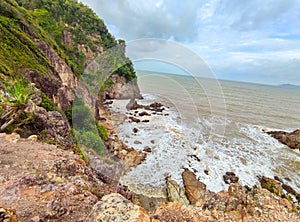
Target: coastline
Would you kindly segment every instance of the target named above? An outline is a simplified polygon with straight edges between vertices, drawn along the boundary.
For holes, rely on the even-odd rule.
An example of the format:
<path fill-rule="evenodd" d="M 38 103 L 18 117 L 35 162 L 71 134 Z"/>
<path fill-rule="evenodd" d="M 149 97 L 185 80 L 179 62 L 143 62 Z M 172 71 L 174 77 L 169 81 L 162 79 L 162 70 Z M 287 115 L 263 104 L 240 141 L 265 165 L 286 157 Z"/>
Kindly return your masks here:
<path fill-rule="evenodd" d="M 194 164 L 199 164 L 199 160 L 196 154 L 202 147 L 186 141 L 180 144 L 182 148 L 179 153 L 177 149 L 171 150 L 170 144 L 174 144 L 176 140 L 182 140 L 182 129 L 177 128 L 173 125 L 178 125 L 178 120 L 179 116 L 168 105 L 161 115 L 150 114 L 142 117 L 138 115 L 146 110 L 142 108 L 135 110 L 127 110 L 126 106 L 131 101 L 114 101 L 109 108 L 112 112 L 118 113 L 123 115 L 127 115 L 126 119 L 124 118 L 122 123 L 116 125 L 118 137 L 126 146 L 131 147 L 140 152 L 145 152 L 145 148 L 149 148 L 144 161 L 137 165 L 130 168 L 124 175 L 120 177 L 120 184 L 126 187 L 133 192 L 140 195 L 157 198 L 167 198 L 165 177 L 169 177 L 176 182 L 179 186 L 183 186 L 181 175 L 185 168 L 187 168 L 199 176 L 199 170 L 203 171 L 201 174 L 210 179 L 214 184 L 218 183 L 222 184 L 222 189 L 216 190 L 211 190 L 210 183 L 206 183 L 207 180 L 203 180 L 197 176 L 199 180 L 203 182 L 207 185 L 208 189 L 214 192 L 220 192 L 228 189 L 230 185 L 224 181 L 225 172 L 216 178 L 211 176 L 208 168 L 201 169 Z M 235 174 L 238 178 L 241 185 L 252 187 L 259 182 L 258 176 L 267 176 L 272 178 L 277 175 L 265 173 L 255 174 L 255 182 L 249 184 L 244 182 L 243 179 L 249 177 L 241 171 Z M 146 95 L 144 100 L 137 100 L 137 103 L 146 106 L 154 102 L 164 102 L 156 96 Z M 150 120 L 146 123 L 140 122 L 137 123 L 130 120 L 131 117 L 137 117 L 141 120 Z M 168 143 L 161 141 L 162 137 L 167 138 L 169 133 L 173 136 L 169 138 Z M 273 139 L 266 134 L 262 133 L 263 138 L 270 140 L 274 143 Z M 162 158 L 169 160 L 170 164 L 165 161 L 161 162 Z M 285 180 L 289 185 L 291 181 Z M 186 147 L 192 147 L 192 148 L 185 150 Z M 159 127 L 155 124 L 159 122 Z M 169 172 L 173 172 L 171 176 Z M 259 131 L 258 127 L 256 130 Z M 175 163 L 175 158 L 177 158 Z"/>
<path fill-rule="evenodd" d="M 230 183 L 227 191 L 223 191 L 216 193 L 209 191 L 204 183 L 200 182 L 193 172 L 185 168 L 178 174 L 183 184 L 179 184 L 167 175 L 164 179 L 167 188 L 164 194 L 165 198 L 152 198 L 146 195 L 139 195 L 119 186 L 110 186 L 102 182 L 104 177 L 91 169 L 80 159 L 78 155 L 66 150 L 59 149 L 55 146 L 41 144 L 34 141 L 34 137 L 25 141 L 27 149 L 19 152 L 23 147 L 23 139 L 15 135 L 7 136 L 1 135 L 6 141 L 2 143 L 1 152 L 6 152 L 1 161 L 7 168 L 16 167 L 22 170 L 22 175 L 15 174 L 1 186 L 1 193 L 5 198 L 7 208 L 0 208 L 1 212 L 6 216 L 11 213 L 11 218 L 15 215 L 14 211 L 10 211 L 12 201 L 19 217 L 35 220 L 43 218 L 50 218 L 54 221 L 64 218 L 71 218 L 93 221 L 97 221 L 96 218 L 110 218 L 117 214 L 124 222 L 126 217 L 131 222 L 150 221 L 169 221 L 176 216 L 181 222 L 187 218 L 198 221 L 214 221 L 226 218 L 230 221 L 244 220 L 248 221 L 262 221 L 272 218 L 272 220 L 288 218 L 292 221 L 296 221 L 299 216 L 299 206 L 293 204 L 288 195 L 283 198 L 284 192 L 289 187 L 279 181 L 263 177 L 260 185 L 252 187 L 241 186 L 238 181 L 232 173 L 228 173 Z M 130 150 L 139 156 L 140 152 L 135 152 L 121 142 L 117 134 L 116 125 L 126 122 L 124 115 L 115 115 L 107 109 L 107 125 L 115 139 L 109 142 L 111 145 L 116 143 L 123 146 L 121 150 L 109 150 L 111 154 L 121 155 L 124 150 Z M 26 154 L 27 150 L 39 148 L 25 158 L 29 158 L 26 167 L 22 165 L 24 158 L 19 157 L 20 164 L 6 161 L 13 154 L 6 151 L 6 146 L 15 147 L 21 147 L 16 150 L 19 155 Z M 125 157 L 118 161 L 126 172 L 143 165 L 143 160 L 135 165 Z M 18 191 L 18 199 L 11 199 L 9 191 L 13 188 Z M 32 216 L 25 215 L 27 211 L 34 212 Z M 30 176 L 22 177 L 25 172 L 30 172 Z M 29 200 L 24 209 L 23 200 Z M 37 163 L 32 165 L 32 156 Z M 77 209 L 76 214 L 71 214 L 72 210 Z M 132 209 L 124 212 L 120 209 Z M 105 172 L 110 176 L 112 171 Z M 52 201 L 56 198 L 62 198 L 57 201 Z M 163 118 L 171 116 L 165 116 L 157 115 Z M 49 157 L 42 156 L 41 152 Z M 116 204 L 121 206 L 115 209 Z M 65 197 L 66 191 L 70 193 Z M 124 105 L 128 101 L 122 101 Z M 43 157 L 48 161 L 42 161 Z M 119 180 L 116 176 L 113 180 Z M 100 206 L 106 206 L 104 210 Z M 31 210 L 34 205 L 35 211 Z M 143 112 L 141 108 L 138 113 Z M 53 170 L 49 174 L 49 169 Z M 131 202 L 124 198 L 128 198 Z M 43 212 L 39 211 L 43 208 Z"/>

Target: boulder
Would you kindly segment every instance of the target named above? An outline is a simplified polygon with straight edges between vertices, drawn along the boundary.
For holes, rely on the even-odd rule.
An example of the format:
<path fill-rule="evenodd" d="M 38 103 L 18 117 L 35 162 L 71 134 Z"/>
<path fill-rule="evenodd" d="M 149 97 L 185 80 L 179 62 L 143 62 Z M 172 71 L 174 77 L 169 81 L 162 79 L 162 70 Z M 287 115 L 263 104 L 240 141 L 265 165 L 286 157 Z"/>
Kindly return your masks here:
<path fill-rule="evenodd" d="M 239 179 L 235 174 L 236 173 L 231 172 L 227 172 L 225 173 L 227 174 L 223 175 L 223 179 L 226 184 L 236 183 L 240 180 Z"/>
<path fill-rule="evenodd" d="M 141 122 L 140 119 L 133 117 L 129 117 L 129 119 L 133 122 L 137 123 Z"/>
<path fill-rule="evenodd" d="M 113 193 L 103 197 L 93 208 L 89 216 L 86 221 L 89 222 L 106 221 L 139 222 L 150 222 L 150 217 L 148 212 L 139 206 L 135 205 L 119 194 Z"/>
<path fill-rule="evenodd" d="M 125 157 L 124 159 L 125 163 L 131 166 L 136 166 L 140 164 L 146 159 L 147 156 L 148 155 L 139 151 L 133 150 L 129 152 L 128 153 Z"/>
<path fill-rule="evenodd" d="M 89 165 L 95 172 L 98 178 L 99 178 L 106 183 L 111 184 L 116 184 L 117 186 L 120 176 L 122 176 L 123 175 L 125 168 L 122 163 L 107 159 L 102 157 L 96 156 L 90 154 L 89 159 Z"/>
<path fill-rule="evenodd" d="M 163 105 L 161 103 L 155 102 L 153 103 L 151 103 L 150 106 L 152 108 L 161 108 Z"/>
<path fill-rule="evenodd" d="M 139 145 L 143 143 L 137 140 L 135 140 L 134 143 L 135 145 Z"/>
<path fill-rule="evenodd" d="M 173 202 L 178 202 L 186 206 L 190 205 L 189 204 L 189 201 L 186 196 L 185 194 L 185 190 L 181 187 L 174 181 L 167 177 L 166 180 L 167 193 L 168 201 Z"/>
<path fill-rule="evenodd" d="M 185 193 L 191 205 L 192 204 L 193 205 L 200 200 L 204 200 L 206 195 L 206 185 L 203 183 L 197 180 L 195 174 L 190 171 L 187 169 L 186 168 L 182 174 L 182 177 L 185 190 Z"/>
<path fill-rule="evenodd" d="M 151 153 L 152 151 L 153 150 L 149 147 L 148 146 L 144 147 L 143 151 L 147 153 Z"/>
<path fill-rule="evenodd" d="M 260 177 L 260 181 L 262 188 L 268 189 L 267 190 L 276 195 L 281 197 L 282 196 L 284 195 L 283 189 L 280 182 L 274 180 L 264 176 L 261 179 Z"/>
<path fill-rule="evenodd" d="M 150 116 L 150 114 L 145 111 L 144 111 L 140 113 L 139 112 L 139 116 L 142 116 L 140 117 L 145 116 Z"/>
<path fill-rule="evenodd" d="M 266 133 L 268 134 L 276 139 L 280 142 L 284 144 L 292 149 L 299 149 L 300 151 L 300 130 L 296 130 L 290 133 L 282 131 L 270 131 Z"/>

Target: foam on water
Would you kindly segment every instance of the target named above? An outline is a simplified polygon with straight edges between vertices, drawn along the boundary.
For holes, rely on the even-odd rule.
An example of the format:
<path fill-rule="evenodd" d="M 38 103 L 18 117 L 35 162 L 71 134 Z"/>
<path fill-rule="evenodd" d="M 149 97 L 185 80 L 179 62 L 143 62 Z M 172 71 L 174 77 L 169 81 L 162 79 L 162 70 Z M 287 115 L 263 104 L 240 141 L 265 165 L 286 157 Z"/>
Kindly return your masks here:
<path fill-rule="evenodd" d="M 202 117 L 197 124 L 193 124 L 183 123 L 176 112 L 171 109 L 166 108 L 164 112 L 167 116 L 154 114 L 150 116 L 139 117 L 142 119 L 149 119 L 150 123 L 132 123 L 127 120 L 122 124 L 118 126 L 120 139 L 124 141 L 126 145 L 137 150 L 142 150 L 146 147 L 150 147 L 152 152 L 148 154 L 147 159 L 141 164 L 121 178 L 120 183 L 129 187 L 129 189 L 135 192 L 157 197 L 164 196 L 165 177 L 168 175 L 182 185 L 181 175 L 183 168 L 187 168 L 194 172 L 198 179 L 206 184 L 208 189 L 214 192 L 218 192 L 229 187 L 223 180 L 223 175 L 227 172 L 234 172 L 240 179 L 239 183 L 243 185 L 254 186 L 258 181 L 258 176 L 266 176 L 272 178 L 276 175 L 281 178 L 298 192 L 300 191 L 300 179 L 296 169 L 300 167 L 300 158 L 299 153 L 290 150 L 268 135 L 262 132 L 263 126 L 257 126 L 249 124 L 242 124 L 216 117 Z M 125 102 L 115 101 L 112 108 L 115 111 L 123 113 L 127 112 L 125 107 L 128 101 Z M 225 125 L 227 126 L 226 135 L 220 135 L 211 133 L 217 128 Z M 158 98 L 153 96 L 147 95 L 138 103 L 149 104 Z M 133 133 L 134 128 L 138 129 L 138 133 Z M 208 176 L 204 171 L 209 171 Z M 197 125 L 197 127 L 191 127 Z"/>

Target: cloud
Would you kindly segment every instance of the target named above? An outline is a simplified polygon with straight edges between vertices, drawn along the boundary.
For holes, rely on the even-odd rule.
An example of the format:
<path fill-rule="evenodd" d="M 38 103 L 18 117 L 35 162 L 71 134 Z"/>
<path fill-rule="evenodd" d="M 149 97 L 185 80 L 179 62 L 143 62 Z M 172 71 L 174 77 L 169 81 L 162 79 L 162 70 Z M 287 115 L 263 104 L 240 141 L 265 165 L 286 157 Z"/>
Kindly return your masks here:
<path fill-rule="evenodd" d="M 201 5 L 200 1 L 184 1 L 162 0 L 137 1 L 123 0 L 116 0 L 112 1 L 102 0 L 95 1 L 91 0 L 84 0 L 83 2 L 91 6 L 98 14 L 101 17 L 105 20 L 108 25 L 113 25 L 119 29 L 117 33 L 122 33 L 123 38 L 129 39 L 146 38 L 153 38 L 151 37 L 169 39 L 171 38 L 177 41 L 192 41 L 196 40 L 198 31 L 197 24 L 197 8 Z"/>
<path fill-rule="evenodd" d="M 146 1 L 140 0 L 81 0 L 93 8 L 100 17 L 104 19 L 109 28 L 117 38 L 123 38 L 127 40 L 133 40 L 141 38 L 162 38 L 184 44 L 184 46 L 197 53 L 201 58 L 207 62 L 220 78 L 269 83 L 290 82 L 300 84 L 300 79 L 298 74 L 300 57 L 300 0 L 253 0 L 249 1 L 231 0 L 191 0 L 187 1 L 173 0 L 150 0 Z M 148 50 L 152 50 L 149 46 Z"/>
<path fill-rule="evenodd" d="M 256 0 L 247 1 L 233 0 L 227 0 L 223 1 L 219 1 L 219 3 L 215 9 L 215 15 L 219 17 L 225 23 L 232 28 L 242 31 L 252 30 L 256 30 L 276 23 L 277 24 L 285 21 L 283 17 L 289 16 L 290 11 L 296 12 L 295 3 L 298 1 L 292 0 L 266 0 L 262 1 Z"/>

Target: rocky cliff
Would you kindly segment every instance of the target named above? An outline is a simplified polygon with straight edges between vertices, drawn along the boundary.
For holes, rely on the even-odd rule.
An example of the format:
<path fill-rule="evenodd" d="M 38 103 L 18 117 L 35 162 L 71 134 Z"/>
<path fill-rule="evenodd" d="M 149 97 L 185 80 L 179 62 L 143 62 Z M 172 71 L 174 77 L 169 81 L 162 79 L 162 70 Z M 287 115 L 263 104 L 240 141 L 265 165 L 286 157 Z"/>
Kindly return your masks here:
<path fill-rule="evenodd" d="M 136 84 L 136 76 L 131 62 L 125 55 L 125 43 L 121 40 L 116 40 L 108 31 L 102 20 L 97 17 L 93 11 L 81 3 L 74 0 L 67 1 L 63 0 L 48 1 L 10 0 L 1 0 L 0 11 L 0 66 L 1 117 L 0 122 L 2 126 L 1 131 L 10 132 L 21 132 L 25 130 L 46 141 L 56 142 L 63 146 L 70 147 L 71 141 L 62 144 L 54 134 L 66 137 L 70 132 L 68 125 L 72 123 L 72 107 L 75 95 L 79 96 L 93 113 L 96 118 L 100 118 L 99 113 L 96 113 L 103 100 L 96 101 L 100 98 L 125 98 L 140 97 L 139 90 Z M 109 49 L 113 52 L 114 48 L 123 49 L 110 56 L 109 61 L 115 61 L 104 65 L 111 66 L 111 71 L 103 78 L 94 79 L 96 84 L 101 85 L 97 94 L 91 92 L 91 88 L 95 86 L 84 79 L 84 70 L 94 61 Z M 24 107 L 29 106 L 33 96 L 24 93 L 29 90 L 38 97 L 39 102 L 33 105 L 45 109 L 45 112 L 58 112 L 50 118 L 52 122 L 66 121 L 65 128 L 49 134 L 49 127 L 44 127 L 46 123 L 51 122 L 40 115 L 35 119 L 37 112 L 24 112 Z M 22 92 L 24 99 L 17 98 L 18 105 L 14 104 L 15 97 Z M 97 69 L 93 77 L 101 74 L 103 70 Z M 98 99 L 98 92 L 102 95 Z M 96 81 L 101 79 L 102 83 Z M 26 118 L 30 116 L 34 118 Z"/>

